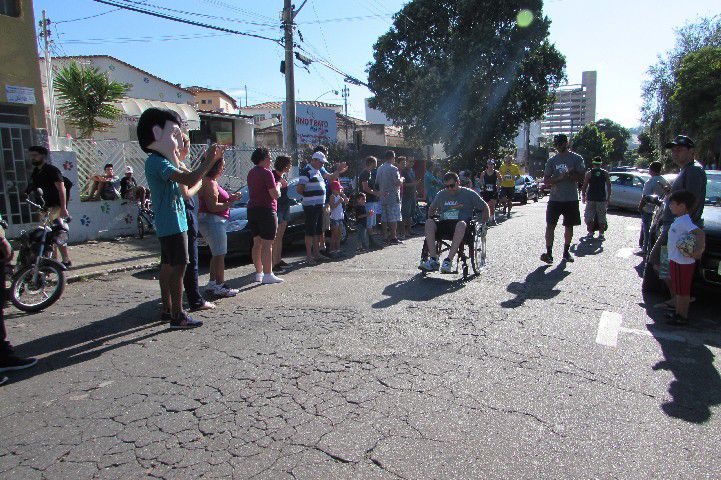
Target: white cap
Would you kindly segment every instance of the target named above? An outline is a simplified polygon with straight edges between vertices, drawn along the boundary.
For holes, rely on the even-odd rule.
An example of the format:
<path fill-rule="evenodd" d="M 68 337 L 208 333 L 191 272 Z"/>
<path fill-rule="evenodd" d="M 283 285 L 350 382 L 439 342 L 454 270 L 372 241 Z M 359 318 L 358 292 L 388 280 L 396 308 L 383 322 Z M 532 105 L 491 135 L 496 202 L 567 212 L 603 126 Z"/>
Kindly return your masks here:
<path fill-rule="evenodd" d="M 125 168 L 125 172 L 128 173 L 132 174 L 133 172 L 133 170 L 132 166 L 126 166 Z"/>
<path fill-rule="evenodd" d="M 315 152 L 314 154 L 313 152 L 312 159 L 313 159 L 321 161 L 323 163 L 328 163 L 328 161 L 325 155 L 321 152 Z"/>

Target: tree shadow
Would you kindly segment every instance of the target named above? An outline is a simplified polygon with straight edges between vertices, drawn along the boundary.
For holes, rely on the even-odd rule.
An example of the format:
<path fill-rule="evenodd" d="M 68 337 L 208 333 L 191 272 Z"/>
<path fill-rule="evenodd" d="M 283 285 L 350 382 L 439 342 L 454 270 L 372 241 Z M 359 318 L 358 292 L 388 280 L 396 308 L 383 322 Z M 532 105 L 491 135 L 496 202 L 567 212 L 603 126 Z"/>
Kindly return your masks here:
<path fill-rule="evenodd" d="M 388 308 L 398 304 L 402 301 L 426 302 L 456 291 L 463 287 L 468 280 L 464 280 L 456 275 L 443 275 L 448 278 L 426 276 L 420 272 L 409 279 L 404 281 L 399 281 L 386 286 L 382 292 L 387 298 L 372 304 L 372 308 L 378 309 L 383 308 Z"/>
<path fill-rule="evenodd" d="M 515 308 L 524 304 L 526 300 L 536 299 L 541 300 L 549 300 L 557 296 L 562 291 L 554 288 L 571 273 L 565 270 L 566 262 L 562 261 L 553 269 L 549 271 L 550 265 L 544 265 L 539 267 L 528 275 L 523 282 L 513 282 L 506 287 L 508 292 L 517 296 L 501 303 L 502 308 Z"/>
<path fill-rule="evenodd" d="M 667 389 L 672 399 L 662 404 L 661 408 L 667 416 L 693 423 L 706 423 L 711 417 L 712 413 L 711 408 L 721 404 L 721 376 L 714 365 L 714 355 L 709 347 L 721 348 L 720 332 L 706 324 L 681 328 L 664 325 L 664 313 L 653 308 L 654 300 L 651 296 L 644 294 L 644 306 L 649 317 L 655 322 L 646 326 L 648 330 L 660 345 L 664 359 L 651 367 L 654 371 L 665 370 L 675 376 Z"/>

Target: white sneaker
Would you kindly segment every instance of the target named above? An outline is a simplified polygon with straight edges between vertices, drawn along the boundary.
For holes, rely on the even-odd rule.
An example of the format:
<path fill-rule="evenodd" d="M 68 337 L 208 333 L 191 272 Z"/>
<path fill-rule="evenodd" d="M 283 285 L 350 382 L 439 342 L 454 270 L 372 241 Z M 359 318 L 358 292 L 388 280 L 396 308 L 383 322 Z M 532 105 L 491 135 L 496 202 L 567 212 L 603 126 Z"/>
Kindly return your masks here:
<path fill-rule="evenodd" d="M 285 281 L 284 280 L 276 276 L 272 273 L 268 274 L 263 275 L 261 283 L 264 284 L 273 284 L 282 283 Z"/>
<path fill-rule="evenodd" d="M 451 260 L 447 259 L 445 259 L 442 264 L 440 270 L 441 273 L 446 274 L 450 274 L 454 273 L 453 268 L 453 266 Z"/>
<path fill-rule="evenodd" d="M 225 298 L 230 298 L 236 296 L 239 292 L 239 290 L 233 289 L 228 287 L 224 285 L 216 285 L 215 290 L 214 288 L 213 294 L 218 297 Z"/>
<path fill-rule="evenodd" d="M 437 271 L 440 265 L 437 259 L 433 258 L 429 258 L 429 259 L 420 262 L 419 269 L 423 270 L 428 272 Z"/>
<path fill-rule="evenodd" d="M 262 273 L 255 273 L 254 281 L 257 282 L 262 282 L 264 274 Z"/>

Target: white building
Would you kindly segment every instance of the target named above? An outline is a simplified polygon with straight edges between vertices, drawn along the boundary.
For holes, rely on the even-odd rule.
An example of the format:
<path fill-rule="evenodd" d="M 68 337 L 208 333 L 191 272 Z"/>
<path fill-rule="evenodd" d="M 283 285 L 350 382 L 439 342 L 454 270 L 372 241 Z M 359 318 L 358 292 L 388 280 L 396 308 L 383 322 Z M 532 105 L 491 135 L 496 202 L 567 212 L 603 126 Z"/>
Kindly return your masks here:
<path fill-rule="evenodd" d="M 263 121 L 274 120 L 280 121 L 283 113 L 283 102 L 266 102 L 239 108 L 240 115 L 252 116 L 256 125 L 262 124 L 263 127 L 267 126 L 271 126 L 276 122 L 265 122 Z M 297 101 L 296 104 L 325 108 L 331 110 L 337 113 L 342 113 L 343 106 L 339 105 L 316 101 Z"/>
<path fill-rule="evenodd" d="M 385 113 L 379 110 L 373 108 L 369 106 L 369 102 L 370 98 L 365 98 L 365 111 L 366 121 L 375 124 L 382 124 L 390 126 L 393 125 L 393 121 L 389 119 Z"/>
<path fill-rule="evenodd" d="M 556 100 L 542 122 L 542 131 L 544 136 L 551 137 L 557 134 L 565 134 L 571 137 L 580 131 L 582 127 L 596 120 L 596 105 L 597 71 L 587 71 L 582 73 L 582 83 L 562 86 L 556 93 Z"/>

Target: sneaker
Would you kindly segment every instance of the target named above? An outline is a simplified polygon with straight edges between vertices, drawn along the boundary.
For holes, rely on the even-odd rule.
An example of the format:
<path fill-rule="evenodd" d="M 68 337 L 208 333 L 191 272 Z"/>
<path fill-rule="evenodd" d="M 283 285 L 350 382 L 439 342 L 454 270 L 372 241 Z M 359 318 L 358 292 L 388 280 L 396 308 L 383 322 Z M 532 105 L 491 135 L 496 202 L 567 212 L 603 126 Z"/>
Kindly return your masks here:
<path fill-rule="evenodd" d="M 33 366 L 39 361 L 35 358 L 25 358 L 19 357 L 14 354 L 9 354 L 6 356 L 0 357 L 0 372 L 13 371 L 25 369 Z"/>
<path fill-rule="evenodd" d="M 441 266 L 440 271 L 442 274 L 450 274 L 455 273 L 453 269 L 452 261 L 448 258 L 443 261 L 443 262 Z"/>
<path fill-rule="evenodd" d="M 3 377 L 0 377 L 0 386 L 3 385 L 9 381 L 9 377 L 5 376 L 1 376 Z"/>
<path fill-rule="evenodd" d="M 208 310 L 212 310 L 216 308 L 216 306 L 213 302 L 204 301 L 202 304 L 197 307 L 190 308 L 190 312 L 194 312 Z M 169 317 L 169 313 L 168 316 Z"/>
<path fill-rule="evenodd" d="M 190 329 L 199 327 L 203 325 L 203 322 L 199 320 L 196 320 L 192 317 L 188 315 L 184 312 L 181 312 L 176 319 L 171 320 L 169 329 Z"/>
<path fill-rule="evenodd" d="M 217 297 L 226 298 L 230 298 L 236 296 L 239 292 L 239 290 L 230 288 L 223 284 L 216 286 L 212 293 Z"/>
<path fill-rule="evenodd" d="M 575 258 L 569 253 L 564 253 L 563 257 L 561 258 L 565 261 L 571 263 L 575 261 Z"/>
<path fill-rule="evenodd" d="M 430 258 L 424 261 L 422 260 L 419 266 L 419 269 L 429 272 L 437 271 L 439 269 L 440 265 L 440 264 L 437 259 L 433 258 Z"/>
<path fill-rule="evenodd" d="M 262 282 L 263 278 L 263 273 L 255 273 L 254 277 L 254 281 L 257 282 Z"/>
<path fill-rule="evenodd" d="M 690 323 L 688 318 L 685 318 L 678 314 L 674 314 L 672 318 L 667 322 L 669 325 L 676 326 L 686 326 Z"/>
<path fill-rule="evenodd" d="M 285 281 L 284 280 L 276 276 L 272 273 L 268 274 L 264 274 L 261 284 L 275 284 L 282 283 Z"/>
<path fill-rule="evenodd" d="M 548 264 L 552 264 L 553 262 L 553 257 L 547 254 L 548 253 L 543 253 L 540 258 L 541 260 L 542 261 Z"/>
<path fill-rule="evenodd" d="M 394 239 L 390 239 L 388 243 L 392 245 L 400 245 L 404 242 L 397 238 L 392 238 Z"/>
<path fill-rule="evenodd" d="M 72 261 L 64 261 L 60 263 L 67 269 L 70 269 L 72 266 Z"/>

